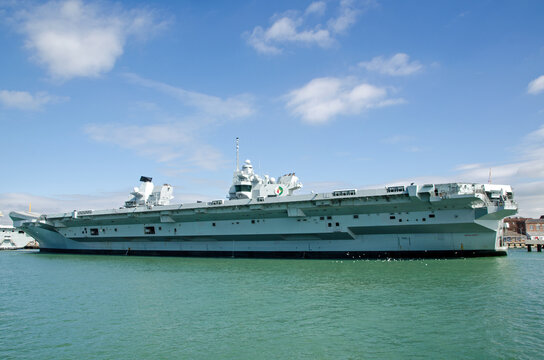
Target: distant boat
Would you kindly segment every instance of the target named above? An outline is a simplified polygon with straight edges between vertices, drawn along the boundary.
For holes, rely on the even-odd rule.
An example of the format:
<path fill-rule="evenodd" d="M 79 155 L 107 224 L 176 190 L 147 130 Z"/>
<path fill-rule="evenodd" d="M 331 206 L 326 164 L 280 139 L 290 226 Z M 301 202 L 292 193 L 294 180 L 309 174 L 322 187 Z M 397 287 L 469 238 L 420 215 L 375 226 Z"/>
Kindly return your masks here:
<path fill-rule="evenodd" d="M 8 226 L 0 225 L 0 250 L 11 250 L 27 248 L 33 248 L 37 247 L 34 239 L 26 234 L 23 230 L 17 229 L 12 226 Z"/>

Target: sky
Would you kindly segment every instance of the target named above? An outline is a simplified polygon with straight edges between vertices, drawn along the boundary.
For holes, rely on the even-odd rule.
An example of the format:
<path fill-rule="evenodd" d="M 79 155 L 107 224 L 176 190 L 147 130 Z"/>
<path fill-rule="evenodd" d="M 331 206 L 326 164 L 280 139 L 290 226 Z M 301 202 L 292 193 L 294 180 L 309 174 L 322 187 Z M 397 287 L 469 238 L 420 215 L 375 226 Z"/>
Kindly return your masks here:
<path fill-rule="evenodd" d="M 3 169 L 0 184 L 0 223 L 7 224 L 12 210 L 52 213 L 83 209 L 115 208 L 123 205 L 141 175 L 151 176 L 156 184 L 168 183 L 174 186 L 175 203 L 226 198 L 235 166 L 235 138 L 240 137 L 240 160 L 251 159 L 257 174 L 275 176 L 295 172 L 304 185 L 302 193 L 414 183 L 474 182 L 491 183 L 512 185 L 521 216 L 540 217 L 544 212 L 544 1 L 388 1 L 384 0 L 274 1 L 22 1 L 0 0 L 0 155 Z"/>

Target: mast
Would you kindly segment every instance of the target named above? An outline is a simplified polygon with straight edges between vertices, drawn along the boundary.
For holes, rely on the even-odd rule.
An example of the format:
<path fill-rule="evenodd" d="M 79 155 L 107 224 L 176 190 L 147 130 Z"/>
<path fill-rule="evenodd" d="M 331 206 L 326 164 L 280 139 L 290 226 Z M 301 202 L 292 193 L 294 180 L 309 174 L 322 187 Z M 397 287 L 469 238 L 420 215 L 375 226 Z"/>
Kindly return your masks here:
<path fill-rule="evenodd" d="M 239 171 L 239 139 L 237 136 L 236 141 L 236 171 Z"/>

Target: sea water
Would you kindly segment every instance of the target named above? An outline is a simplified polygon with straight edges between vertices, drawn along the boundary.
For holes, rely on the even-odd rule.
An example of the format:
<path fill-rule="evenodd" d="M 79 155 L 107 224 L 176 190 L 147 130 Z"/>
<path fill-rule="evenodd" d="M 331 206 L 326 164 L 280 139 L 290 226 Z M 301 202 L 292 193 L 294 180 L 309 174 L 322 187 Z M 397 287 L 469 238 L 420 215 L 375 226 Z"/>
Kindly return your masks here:
<path fill-rule="evenodd" d="M 505 257 L 443 260 L 384 261 L 276 260 L 70 255 L 43 254 L 26 251 L 0 251 L 0 359 L 393 359 L 398 358 L 477 359 L 500 358 L 531 359 L 542 358 L 541 343 L 544 338 L 544 253 L 513 250 Z"/>

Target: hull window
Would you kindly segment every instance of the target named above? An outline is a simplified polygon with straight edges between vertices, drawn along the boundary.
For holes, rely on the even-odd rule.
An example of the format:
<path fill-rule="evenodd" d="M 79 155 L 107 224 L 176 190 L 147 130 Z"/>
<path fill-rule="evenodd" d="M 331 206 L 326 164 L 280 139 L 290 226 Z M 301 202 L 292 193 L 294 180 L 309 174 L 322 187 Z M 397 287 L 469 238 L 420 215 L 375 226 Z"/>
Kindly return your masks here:
<path fill-rule="evenodd" d="M 144 233 L 147 234 L 155 234 L 155 228 L 153 226 L 149 226 L 144 228 Z"/>

